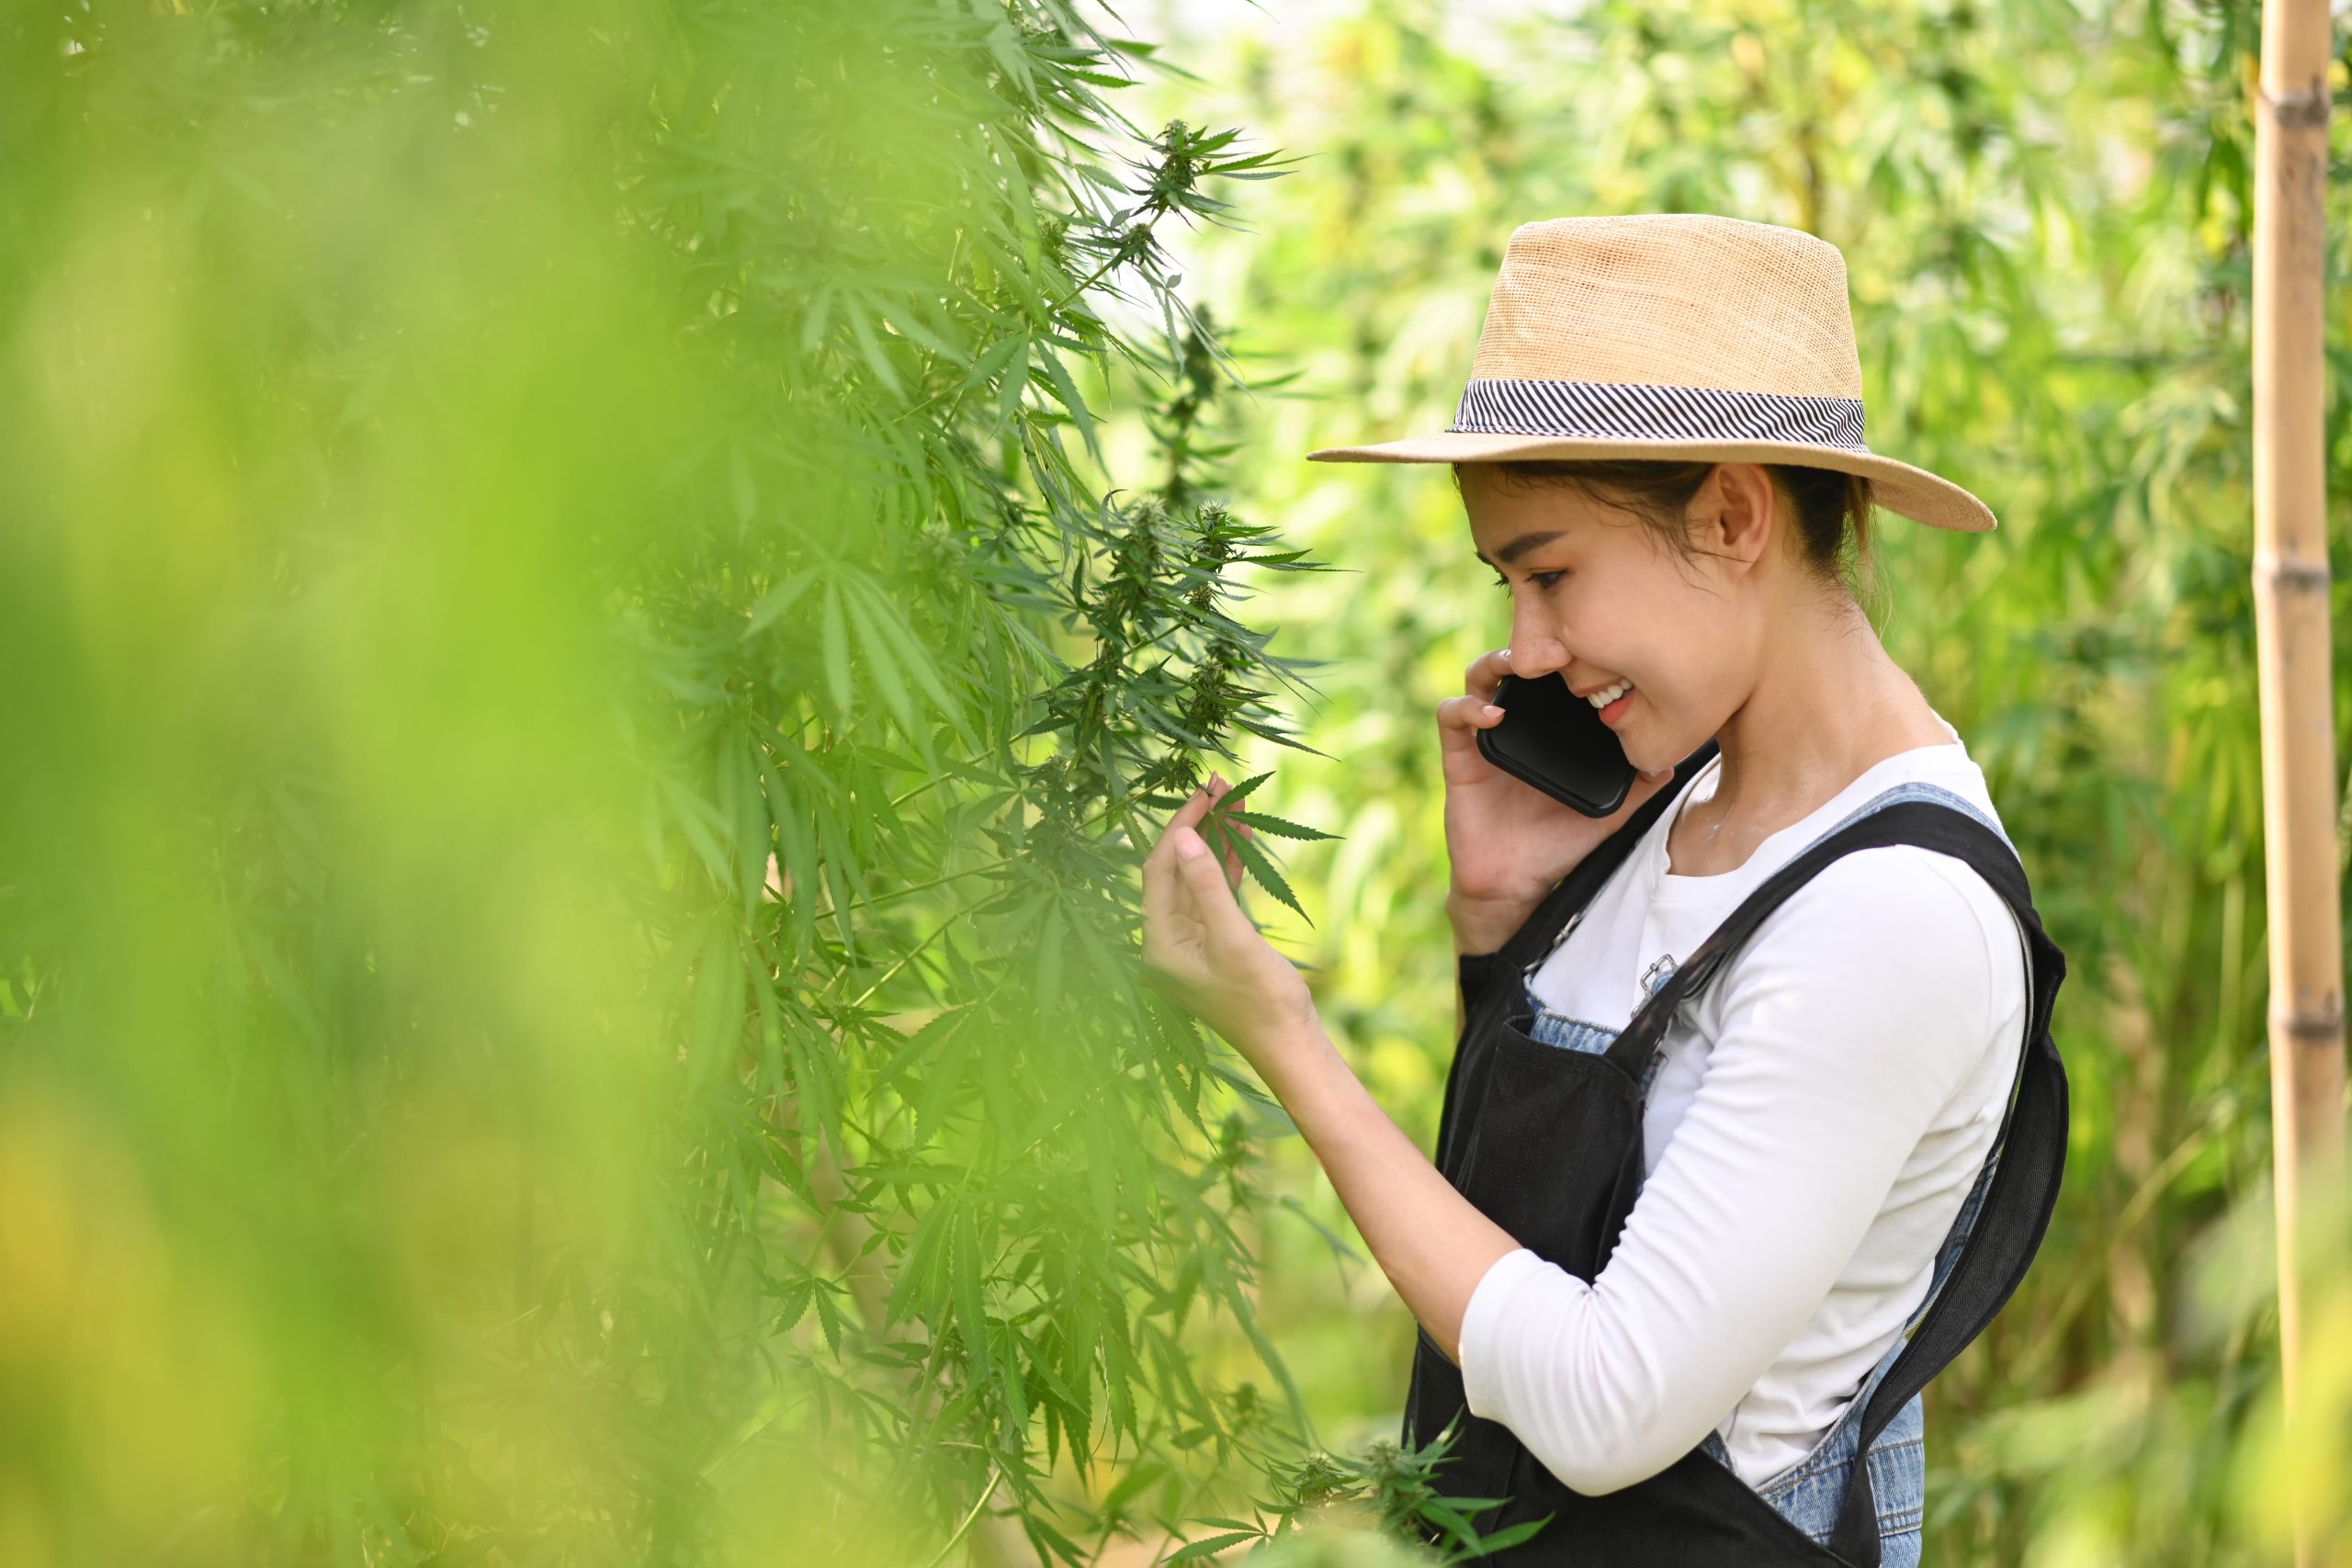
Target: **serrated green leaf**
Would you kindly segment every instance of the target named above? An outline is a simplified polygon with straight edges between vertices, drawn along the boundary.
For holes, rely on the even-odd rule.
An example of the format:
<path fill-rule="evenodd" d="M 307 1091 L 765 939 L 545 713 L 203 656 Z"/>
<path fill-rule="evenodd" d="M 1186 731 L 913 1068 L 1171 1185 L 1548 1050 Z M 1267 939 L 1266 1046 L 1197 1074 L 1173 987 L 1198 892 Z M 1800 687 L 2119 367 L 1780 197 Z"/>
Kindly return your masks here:
<path fill-rule="evenodd" d="M 1083 1551 L 1057 1530 L 1031 1512 L 1020 1516 L 1024 1529 L 1032 1538 L 1033 1544 L 1042 1545 L 1070 1568 L 1088 1568 L 1095 1554 Z"/>
<path fill-rule="evenodd" d="M 967 1029 L 957 1032 L 940 1053 L 914 1100 L 916 1146 L 927 1145 L 951 1104 L 961 1104 L 967 1098 L 966 1072 L 978 1034 Z"/>
<path fill-rule="evenodd" d="M 1540 1518 L 1511 1526 L 1492 1534 L 1479 1537 L 1475 1545 L 1467 1549 L 1471 1557 L 1483 1558 L 1524 1541 L 1541 1531 L 1557 1515 L 1547 1514 Z"/>
<path fill-rule="evenodd" d="M 1036 345 L 1048 380 L 1057 398 L 1078 425 L 1091 455 L 1100 461 L 1101 455 L 1097 441 L 1094 415 L 1079 393 L 1059 357 L 1045 340 L 1040 340 Z"/>
<path fill-rule="evenodd" d="M 1026 391 L 1031 366 L 1031 342 L 1024 337 L 1020 343 L 1001 380 L 998 414 L 993 434 L 1001 436 L 1015 420 Z"/>
<path fill-rule="evenodd" d="M 848 320 L 864 358 L 894 396 L 903 399 L 906 395 L 905 389 L 864 310 L 853 309 L 847 315 Z"/>
<path fill-rule="evenodd" d="M 841 1353 L 842 1325 L 838 1307 L 832 1299 L 831 1291 L 827 1283 L 820 1281 L 812 1292 L 812 1302 L 817 1311 L 822 1335 L 829 1350 L 838 1359 Z"/>
<path fill-rule="evenodd" d="M 782 1303 L 770 1331 L 782 1335 L 793 1328 L 808 1312 L 816 1288 L 812 1280 L 803 1280 L 786 1288 L 781 1293 Z"/>
<path fill-rule="evenodd" d="M 1221 861 L 1225 851 L 1228 847 L 1238 855 L 1246 868 L 1277 898 L 1312 924 L 1286 881 L 1252 840 L 1241 834 L 1238 829 L 1209 818 L 1203 825 L 1210 830 L 1204 835 Z"/>
<path fill-rule="evenodd" d="M 865 584 L 854 584 L 844 596 L 855 631 L 862 668 L 870 674 L 902 731 L 919 745 L 925 744 L 926 735 L 917 722 L 898 658 L 870 601 L 872 591 Z"/>
<path fill-rule="evenodd" d="M 871 1082 L 866 1093 L 876 1096 L 893 1086 L 899 1077 L 930 1055 L 972 1017 L 969 1004 L 944 1009 L 908 1035 L 904 1043 L 896 1048 Z"/>
<path fill-rule="evenodd" d="M 1239 798 L 1247 795 L 1250 790 L 1274 776 L 1272 769 L 1258 773 L 1227 786 L 1220 796 L 1220 800 Z"/>
<path fill-rule="evenodd" d="M 666 773 L 660 775 L 660 784 L 671 820 L 684 836 L 715 881 L 723 883 L 728 875 L 728 859 L 718 836 L 725 829 L 707 798 Z"/>
<path fill-rule="evenodd" d="M 1263 1531 L 1245 1530 L 1209 1537 L 1188 1544 L 1162 1561 L 1168 1562 L 1187 1562 L 1207 1557 L 1244 1542 L 1266 1539 Z"/>
<path fill-rule="evenodd" d="M 1030 60 L 1023 46 L 1020 33 L 1007 21 L 991 28 L 987 34 L 987 45 L 992 56 L 1019 88 L 1024 99 L 1034 94 L 1035 88 Z"/>
<path fill-rule="evenodd" d="M 1014 355 L 1024 351 L 1029 340 L 1027 334 L 1015 333 L 1003 337 L 977 359 L 959 386 L 959 392 L 967 392 L 987 382 L 1011 363 Z"/>
<path fill-rule="evenodd" d="M 1260 830 L 1285 838 L 1298 840 L 1336 840 L 1343 836 L 1320 831 L 1280 818 L 1237 808 L 1220 808 L 1212 814 L 1232 820 L 1245 823 Z"/>
<path fill-rule="evenodd" d="M 930 1321 L 942 1306 L 939 1276 L 953 1217 L 949 1204 L 934 1202 L 917 1222 L 905 1254 L 901 1260 L 885 1307 L 885 1323 L 894 1325 L 909 1317 Z"/>
<path fill-rule="evenodd" d="M 982 1260 L 976 1220 L 968 1209 L 958 1208 L 953 1233 L 953 1254 L 950 1266 L 958 1321 L 975 1383 L 987 1384 L 994 1379 L 994 1362 L 981 1280 Z"/>

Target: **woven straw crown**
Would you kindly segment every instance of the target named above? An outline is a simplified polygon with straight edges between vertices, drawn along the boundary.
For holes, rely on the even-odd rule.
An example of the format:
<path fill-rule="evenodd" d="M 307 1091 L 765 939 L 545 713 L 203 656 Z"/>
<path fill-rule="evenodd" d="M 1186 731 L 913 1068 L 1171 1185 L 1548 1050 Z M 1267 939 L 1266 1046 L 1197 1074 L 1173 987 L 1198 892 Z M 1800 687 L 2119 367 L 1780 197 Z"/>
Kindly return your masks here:
<path fill-rule="evenodd" d="M 1869 450 L 1844 260 L 1837 247 L 1803 231 L 1706 214 L 1562 218 L 1522 224 L 1511 233 L 1454 423 L 1444 434 L 1310 452 L 1310 460 L 1409 462 L 1496 461 L 1519 458 L 1643 457 L 1803 464 L 1867 476 L 1881 505 L 1930 525 L 1981 532 L 1996 525 L 1984 502 L 1948 479 Z"/>

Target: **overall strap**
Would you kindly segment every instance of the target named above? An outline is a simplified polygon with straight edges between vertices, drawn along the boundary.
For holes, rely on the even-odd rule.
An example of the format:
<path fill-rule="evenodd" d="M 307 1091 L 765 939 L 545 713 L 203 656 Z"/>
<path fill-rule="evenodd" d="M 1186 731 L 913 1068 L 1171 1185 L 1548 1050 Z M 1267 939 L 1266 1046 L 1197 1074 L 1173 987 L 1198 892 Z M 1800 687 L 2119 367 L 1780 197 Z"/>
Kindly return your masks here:
<path fill-rule="evenodd" d="M 1992 1156 L 1996 1167 L 1976 1224 L 1932 1303 L 1863 1410 L 1849 1486 L 1830 1550 L 1860 1568 L 1875 1568 L 1881 1560 L 1875 1503 L 1863 1455 L 1894 1416 L 1989 1325 L 2021 1280 L 2041 1245 L 2063 1179 L 2069 1112 L 2065 1070 L 2048 1032 L 2053 997 L 2065 970 L 2064 955 L 2041 928 L 2022 867 L 2010 845 L 1978 819 L 1944 804 L 1910 799 L 1879 808 L 1823 837 L 1760 884 L 1642 1006 L 1609 1051 L 1612 1060 L 1639 1082 L 1678 1005 L 1702 987 L 1780 904 L 1834 861 L 1860 850 L 1909 843 L 1963 860 L 2008 904 L 2027 939 L 2031 991 L 2017 1076 Z"/>
<path fill-rule="evenodd" d="M 1465 1024 L 1449 1066 L 1439 1123 L 1436 1161 L 1442 1172 L 1454 1173 L 1461 1152 L 1455 1147 L 1463 1077 L 1477 1069 L 1466 1066 L 1491 1005 L 1508 1010 L 1521 1005 L 1521 988 L 1515 984 L 1496 987 L 1491 982 L 1496 975 L 1513 976 L 1544 950 L 1583 909 L 1659 817 L 1719 749 L 1713 739 L 1676 766 L 1672 782 L 1663 785 L 1584 857 L 1544 898 L 1500 949 L 1487 953 L 1459 955 L 1456 976 L 1464 1005 Z"/>
<path fill-rule="evenodd" d="M 1473 997 L 1493 975 L 1516 973 L 1550 950 L 1657 820 L 1719 750 L 1718 743 L 1711 739 L 1675 766 L 1671 781 L 1662 785 L 1560 881 L 1499 951 L 1461 957 L 1462 979 Z M 1517 1006 L 1519 991 L 1511 987 L 1507 1006 Z"/>

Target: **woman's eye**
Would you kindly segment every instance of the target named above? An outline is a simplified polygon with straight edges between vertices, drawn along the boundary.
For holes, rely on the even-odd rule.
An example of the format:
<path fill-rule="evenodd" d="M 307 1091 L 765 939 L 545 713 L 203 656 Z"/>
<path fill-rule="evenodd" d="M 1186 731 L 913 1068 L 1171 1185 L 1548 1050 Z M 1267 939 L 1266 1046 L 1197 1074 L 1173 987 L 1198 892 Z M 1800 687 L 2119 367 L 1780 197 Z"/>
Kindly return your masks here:
<path fill-rule="evenodd" d="M 1548 591 L 1556 580 L 1568 574 L 1564 569 L 1551 571 L 1531 573 L 1528 580 L 1536 583 L 1542 591 Z M 1495 581 L 1495 586 L 1507 590 L 1510 586 L 1509 579 L 1498 576 Z"/>

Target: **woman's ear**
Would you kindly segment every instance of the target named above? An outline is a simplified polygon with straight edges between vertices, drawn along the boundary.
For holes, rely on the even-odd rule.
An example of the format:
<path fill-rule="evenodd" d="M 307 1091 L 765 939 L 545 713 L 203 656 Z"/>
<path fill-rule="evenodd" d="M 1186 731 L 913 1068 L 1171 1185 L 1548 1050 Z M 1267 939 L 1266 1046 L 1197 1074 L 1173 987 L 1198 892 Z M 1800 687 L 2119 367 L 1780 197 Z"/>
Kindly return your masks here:
<path fill-rule="evenodd" d="M 1760 561 L 1776 533 L 1778 493 L 1767 469 L 1757 463 L 1718 463 L 1693 500 L 1692 536 L 1702 549 L 1717 558 L 1724 570 L 1740 572 Z"/>

